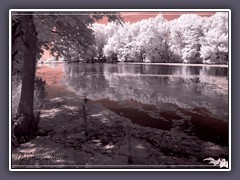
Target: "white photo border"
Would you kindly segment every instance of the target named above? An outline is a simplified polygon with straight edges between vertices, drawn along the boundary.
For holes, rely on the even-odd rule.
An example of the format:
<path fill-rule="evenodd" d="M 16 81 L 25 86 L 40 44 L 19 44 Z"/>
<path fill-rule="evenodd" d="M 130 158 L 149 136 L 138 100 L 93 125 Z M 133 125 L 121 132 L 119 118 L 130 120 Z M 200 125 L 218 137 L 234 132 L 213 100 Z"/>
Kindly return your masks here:
<path fill-rule="evenodd" d="M 9 12 L 9 171 L 231 171 L 231 10 L 229 9 L 10 9 Z M 28 168 L 21 169 L 19 168 L 12 168 L 12 146 L 11 142 L 12 130 L 12 125 L 11 121 L 12 115 L 11 109 L 12 110 L 11 104 L 12 100 L 12 89 L 11 85 L 12 75 L 12 20 L 12 13 L 15 12 L 90 12 L 88 11 L 95 12 L 228 12 L 228 40 L 229 38 L 228 45 L 229 50 L 228 52 L 229 56 L 228 67 L 228 89 L 229 117 L 228 126 L 229 138 L 228 136 L 229 144 L 228 148 L 229 152 L 229 156 L 228 167 L 227 169 L 191 169 L 183 168 L 185 169 L 176 168 L 160 169 L 161 167 L 163 165 L 153 165 L 155 169 L 147 168 L 146 169 L 140 168 L 139 169 L 133 168 L 118 168 L 114 169 L 112 165 L 104 165 L 105 167 L 110 166 L 111 168 L 90 168 L 82 168 L 83 169 L 77 168 L 72 169 L 70 168 L 61 168 L 61 166 L 66 166 L 61 164 L 59 169 L 55 168 Z M 142 167 L 137 165 L 131 165 L 134 167 Z M 144 165 L 144 167 L 150 166 L 152 165 Z M 205 165 L 209 167 L 213 167 L 214 166 Z M 74 165 L 75 168 L 78 165 Z M 33 164 L 29 166 L 34 166 Z M 96 165 L 98 167 L 101 165 Z M 187 165 L 182 165 L 185 167 Z M 159 169 L 155 168 L 160 167 Z M 126 165 L 129 167 L 130 165 Z M 123 167 L 125 166 L 120 165 Z M 26 165 L 23 166 L 26 167 Z M 170 165 L 173 166 L 175 165 Z"/>

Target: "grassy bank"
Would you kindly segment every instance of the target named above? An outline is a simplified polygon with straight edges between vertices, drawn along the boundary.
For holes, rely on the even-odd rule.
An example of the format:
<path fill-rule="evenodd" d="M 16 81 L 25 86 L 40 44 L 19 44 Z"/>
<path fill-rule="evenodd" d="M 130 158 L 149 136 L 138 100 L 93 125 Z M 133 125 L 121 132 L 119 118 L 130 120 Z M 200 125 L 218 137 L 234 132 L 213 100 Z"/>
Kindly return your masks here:
<path fill-rule="evenodd" d="M 180 168 L 184 167 L 193 168 L 209 168 L 208 163 L 202 160 L 209 157 L 218 158 L 220 157 L 228 159 L 228 148 L 220 146 L 216 144 L 200 140 L 195 137 L 186 135 L 180 132 L 166 131 L 152 128 L 144 127 L 131 123 L 130 120 L 116 114 L 97 103 L 91 102 L 85 104 L 87 116 L 87 120 L 84 120 L 82 105 L 84 103 L 72 96 L 67 98 L 63 98 L 44 99 L 45 108 L 41 110 L 41 119 L 39 126 L 41 129 L 49 132 L 48 136 L 35 138 L 29 142 L 24 144 L 13 150 L 12 160 L 15 167 L 23 166 L 26 167 L 31 166 L 36 168 L 47 167 L 75 167 L 83 168 L 106 167 L 113 165 L 112 167 L 147 167 L 145 166 Z M 130 130 L 132 163 L 128 163 L 129 151 L 129 146 L 127 138 L 127 126 Z M 31 158 L 19 158 L 21 157 L 33 157 Z"/>

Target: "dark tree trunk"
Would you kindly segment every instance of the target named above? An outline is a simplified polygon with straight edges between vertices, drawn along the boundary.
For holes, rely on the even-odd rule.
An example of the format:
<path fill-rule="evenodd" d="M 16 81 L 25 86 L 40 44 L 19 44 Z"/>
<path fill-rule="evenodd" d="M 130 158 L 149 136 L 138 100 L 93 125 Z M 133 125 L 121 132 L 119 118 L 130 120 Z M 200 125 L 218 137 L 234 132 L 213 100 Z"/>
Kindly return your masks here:
<path fill-rule="evenodd" d="M 34 98 L 34 83 L 35 79 L 36 61 L 36 31 L 32 15 L 23 15 L 22 18 L 22 24 L 24 39 L 24 52 L 22 81 L 22 85 L 20 101 L 18 109 L 18 113 L 21 117 L 19 125 L 15 126 L 14 128 L 14 132 L 16 136 L 21 135 L 27 135 L 35 133 L 38 129 L 38 122 L 35 117 L 33 112 Z"/>

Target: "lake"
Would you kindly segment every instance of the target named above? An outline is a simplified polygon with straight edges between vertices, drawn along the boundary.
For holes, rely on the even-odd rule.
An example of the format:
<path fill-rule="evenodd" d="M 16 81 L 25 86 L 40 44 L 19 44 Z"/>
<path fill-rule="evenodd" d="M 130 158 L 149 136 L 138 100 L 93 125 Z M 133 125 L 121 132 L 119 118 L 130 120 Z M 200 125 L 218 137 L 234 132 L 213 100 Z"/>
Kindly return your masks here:
<path fill-rule="evenodd" d="M 228 68 L 226 67 L 174 65 L 138 64 L 80 64 L 74 63 L 72 64 L 56 64 L 51 66 L 57 66 L 60 80 L 58 86 L 67 89 L 80 97 L 85 96 L 92 102 L 99 103 L 119 115 L 130 119 L 134 124 L 168 131 L 181 132 L 208 142 L 212 142 L 224 146 L 228 146 Z M 68 93 L 63 93 L 62 96 L 68 96 Z M 47 65 L 43 65 L 39 68 L 43 69 Z"/>

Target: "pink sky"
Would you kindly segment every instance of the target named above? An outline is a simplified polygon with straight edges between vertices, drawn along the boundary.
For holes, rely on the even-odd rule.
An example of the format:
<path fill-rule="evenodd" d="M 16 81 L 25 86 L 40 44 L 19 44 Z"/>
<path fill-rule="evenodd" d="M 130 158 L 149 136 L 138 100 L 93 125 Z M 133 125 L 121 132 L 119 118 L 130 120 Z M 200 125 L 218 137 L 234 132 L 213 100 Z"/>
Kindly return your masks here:
<path fill-rule="evenodd" d="M 136 22 L 145 19 L 156 17 L 160 12 L 120 12 L 122 13 L 120 13 L 124 20 L 124 21 L 128 22 L 128 21 L 132 23 L 132 22 Z M 197 14 L 201 16 L 207 16 L 207 17 L 212 15 L 216 13 L 214 12 L 182 12 L 178 11 L 180 12 L 161 12 L 163 14 L 164 18 L 168 20 L 172 20 L 178 18 L 183 14 L 189 13 L 193 14 Z M 105 17 L 104 19 L 98 22 L 99 23 L 107 24 L 107 20 Z"/>

